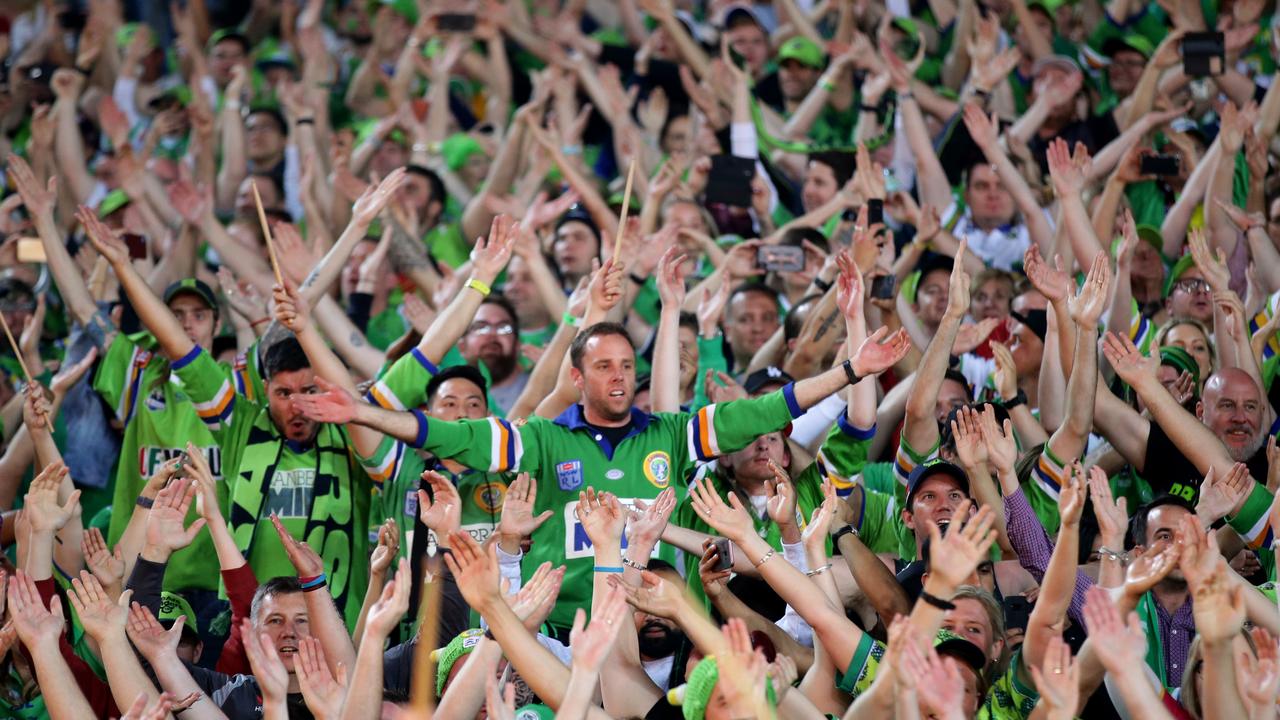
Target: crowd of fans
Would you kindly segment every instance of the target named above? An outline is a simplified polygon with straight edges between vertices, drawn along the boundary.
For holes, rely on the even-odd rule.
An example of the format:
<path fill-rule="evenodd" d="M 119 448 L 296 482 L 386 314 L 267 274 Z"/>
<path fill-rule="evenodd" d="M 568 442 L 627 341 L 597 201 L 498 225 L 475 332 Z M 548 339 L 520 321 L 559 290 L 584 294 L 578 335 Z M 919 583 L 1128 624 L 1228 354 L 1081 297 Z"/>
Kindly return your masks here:
<path fill-rule="evenodd" d="M 1280 17 L 1272 0 L 242 0 L 3 0 L 0 4 L 0 318 L 0 545 L 0 716 L 19 718 L 398 718 L 771 720 L 1168 718 L 1275 720 L 1280 698 L 1280 612 L 1276 597 L 1280 414 Z"/>

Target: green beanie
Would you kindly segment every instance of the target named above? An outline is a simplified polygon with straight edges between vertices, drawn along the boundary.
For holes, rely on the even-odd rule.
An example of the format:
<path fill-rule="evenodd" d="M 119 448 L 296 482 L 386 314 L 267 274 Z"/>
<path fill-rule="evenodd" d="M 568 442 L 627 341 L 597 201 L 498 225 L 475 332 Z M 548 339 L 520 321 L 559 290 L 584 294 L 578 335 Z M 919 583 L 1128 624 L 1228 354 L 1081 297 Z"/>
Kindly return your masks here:
<path fill-rule="evenodd" d="M 681 705 L 685 720 L 704 720 L 707 707 L 718 679 L 718 666 L 715 658 L 710 656 L 702 659 L 690 674 L 685 685 L 672 689 L 668 694 L 668 703 Z M 766 697 L 770 707 L 776 707 L 777 700 L 772 681 L 766 683 Z"/>
<path fill-rule="evenodd" d="M 1176 346 L 1160 346 L 1160 364 L 1169 366 L 1181 372 L 1188 372 L 1192 377 L 1194 387 L 1198 389 L 1200 384 L 1200 368 L 1198 362 L 1185 350 Z"/>
<path fill-rule="evenodd" d="M 473 650 L 483 636 L 483 631 L 476 629 L 468 629 L 459 634 L 445 646 L 433 652 L 433 658 L 437 664 L 437 680 L 436 691 L 437 697 L 442 695 L 447 678 L 453 667 L 459 659 Z"/>

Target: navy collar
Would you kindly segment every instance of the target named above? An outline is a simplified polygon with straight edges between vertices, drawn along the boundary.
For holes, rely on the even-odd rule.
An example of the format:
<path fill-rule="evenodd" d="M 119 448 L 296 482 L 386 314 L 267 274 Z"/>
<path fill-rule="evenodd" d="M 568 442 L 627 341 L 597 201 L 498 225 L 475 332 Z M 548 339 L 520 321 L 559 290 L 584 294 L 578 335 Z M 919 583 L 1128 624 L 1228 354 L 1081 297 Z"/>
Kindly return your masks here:
<path fill-rule="evenodd" d="M 552 422 L 573 431 L 584 431 L 591 432 L 591 425 L 585 421 L 584 409 L 581 404 L 574 404 L 568 408 Z M 633 406 L 630 411 L 631 415 L 628 433 L 624 436 L 623 441 L 644 431 L 650 423 L 652 416 Z M 608 458 L 612 460 L 614 449 L 602 435 L 598 440 L 593 434 L 594 439 Z"/>

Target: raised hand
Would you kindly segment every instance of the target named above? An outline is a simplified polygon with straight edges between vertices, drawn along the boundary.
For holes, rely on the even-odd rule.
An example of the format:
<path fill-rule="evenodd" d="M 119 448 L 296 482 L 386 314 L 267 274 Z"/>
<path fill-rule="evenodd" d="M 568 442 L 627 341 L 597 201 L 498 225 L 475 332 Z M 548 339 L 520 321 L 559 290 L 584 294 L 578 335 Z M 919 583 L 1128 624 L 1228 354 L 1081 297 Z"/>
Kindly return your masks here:
<path fill-rule="evenodd" d="M 1157 382 L 1156 375 L 1159 365 L 1158 359 L 1142 355 L 1132 341 L 1126 336 L 1114 332 L 1106 334 L 1103 350 L 1104 354 L 1118 376 L 1125 382 L 1139 391 L 1144 383 Z"/>
<path fill-rule="evenodd" d="M 308 394 L 296 393 L 289 397 L 293 407 L 310 420 L 327 423 L 342 424 L 350 423 L 356 416 L 357 401 L 350 392 L 341 387 L 328 382 L 316 376 L 316 384 L 323 392 Z"/>
<path fill-rule="evenodd" d="M 953 588 L 963 584 L 976 570 L 979 563 L 985 558 L 990 547 L 995 541 L 997 533 L 994 527 L 995 514 L 991 506 L 984 506 L 962 527 L 957 527 L 957 523 L 967 517 L 971 508 L 970 501 L 964 501 L 956 510 L 953 521 L 944 537 L 936 524 L 929 524 L 929 531 L 932 542 L 930 560 L 931 573 Z"/>
<path fill-rule="evenodd" d="M 1078 196 L 1083 190 L 1092 162 L 1088 151 L 1082 143 L 1077 142 L 1073 154 L 1065 140 L 1056 137 L 1050 144 L 1047 150 L 1048 164 L 1051 178 L 1056 192 L 1059 198 Z"/>
<path fill-rule="evenodd" d="M 1007 346 L 1001 343 L 992 341 L 989 346 L 991 348 L 996 367 L 993 377 L 994 385 L 1000 400 L 1007 402 L 1015 398 L 1018 391 L 1018 376 L 1017 367 L 1011 352 Z"/>
<path fill-rule="evenodd" d="M 76 218 L 84 227 L 86 236 L 94 248 L 100 254 L 117 270 L 130 262 L 129 252 L 124 242 L 115 235 L 97 216 L 96 212 L 86 206 L 80 205 L 76 214 Z"/>
<path fill-rule="evenodd" d="M 461 527 L 461 514 L 462 502 L 453 483 L 438 472 L 428 470 L 423 472 L 421 478 L 429 483 L 431 495 L 421 489 L 417 490 L 419 517 L 425 526 L 434 532 L 440 541 Z"/>
<path fill-rule="evenodd" d="M 1172 545 L 1162 546 L 1157 545 L 1146 549 L 1146 551 L 1131 560 L 1125 571 L 1124 591 L 1127 596 L 1135 600 L 1153 587 L 1178 565 L 1179 551 L 1177 547 Z"/>
<path fill-rule="evenodd" d="M 1062 486 L 1058 500 L 1060 518 L 1064 527 L 1078 527 L 1087 495 L 1086 484 L 1086 472 L 1078 461 L 1069 466 L 1065 484 Z"/>
<path fill-rule="evenodd" d="M 291 563 L 294 567 L 299 578 L 313 578 L 324 575 L 325 569 L 324 561 L 320 557 L 305 541 L 295 539 L 283 525 L 278 516 L 273 513 L 270 518 L 279 539 Z"/>
<path fill-rule="evenodd" d="M 1146 649 L 1146 636 L 1137 613 L 1130 613 L 1126 623 L 1107 591 L 1095 585 L 1087 593 L 1084 608 L 1084 615 L 1089 635 L 1099 659 L 1108 672 L 1116 673 L 1142 667 L 1145 661 Z"/>
<path fill-rule="evenodd" d="M 1249 713 L 1250 718 L 1269 717 L 1268 713 L 1274 715 L 1274 708 L 1277 696 L 1280 695 L 1280 650 L 1277 646 L 1276 637 L 1263 627 L 1255 626 L 1250 632 L 1257 655 L 1249 652 L 1235 653 L 1236 685 Z"/>
<path fill-rule="evenodd" d="M 1029 666 L 1035 686 L 1050 712 L 1049 717 L 1056 718 L 1073 718 L 1079 701 L 1080 664 L 1073 659 L 1070 646 L 1063 641 L 1060 635 L 1054 635 L 1049 640 L 1043 656 L 1041 667 Z"/>
<path fill-rule="evenodd" d="M 126 627 L 127 635 L 134 646 L 147 661 L 154 665 L 161 661 L 178 662 L 176 650 L 180 642 L 182 629 L 185 623 L 185 617 L 179 617 L 168 631 L 159 622 L 151 610 L 134 601 L 129 607 Z"/>
<path fill-rule="evenodd" d="M 970 305 L 970 290 L 971 278 L 963 267 L 963 262 L 958 261 L 954 263 L 949 280 L 948 301 L 944 316 L 952 320 L 959 320 L 968 312 Z M 967 242 L 961 238 L 955 257 L 962 258 L 967 250 Z"/>
<path fill-rule="evenodd" d="M 999 473 L 1012 473 L 1017 457 L 1016 439 L 1014 435 L 1012 423 L 1009 419 L 1004 420 L 1003 428 L 996 418 L 994 406 L 987 404 L 981 415 L 982 436 L 987 445 L 988 458 Z"/>
<path fill-rule="evenodd" d="M 60 598 L 56 595 L 50 598 L 49 609 L 45 607 L 35 583 L 27 573 L 19 568 L 7 584 L 7 604 L 18 638 L 29 648 L 56 651 L 65 625 Z"/>
<path fill-rule="evenodd" d="M 400 536 L 398 526 L 393 518 L 387 518 L 379 528 L 377 545 L 371 555 L 370 562 L 370 574 L 379 578 L 385 578 L 387 572 L 397 557 L 399 548 Z"/>
<path fill-rule="evenodd" d="M 963 324 L 958 328 L 952 348 L 952 354 L 961 355 L 972 351 L 984 342 L 990 335 L 1005 319 L 999 318 L 986 318 L 977 323 Z"/>
<path fill-rule="evenodd" d="M 550 509 L 536 516 L 533 515 L 537 494 L 537 484 L 533 482 L 527 472 L 522 472 L 508 487 L 504 498 L 498 527 L 498 531 L 504 550 L 515 554 L 522 539 L 529 537 L 554 514 Z"/>
<path fill-rule="evenodd" d="M 728 505 L 721 497 L 714 487 L 705 479 L 696 479 L 691 486 L 690 497 L 695 513 L 718 533 L 729 538 L 739 545 L 746 536 L 755 532 L 753 521 L 736 493 L 730 493 Z"/>
<path fill-rule="evenodd" d="M 683 304 L 686 292 L 684 266 L 688 257 L 680 252 L 679 248 L 673 245 L 666 250 L 659 261 L 657 277 L 657 284 L 660 297 L 663 307 L 672 308 L 678 308 Z"/>
<path fill-rule="evenodd" d="M 1247 465 L 1236 463 L 1226 475 L 1220 479 L 1216 477 L 1215 469 L 1211 466 L 1201 485 L 1199 498 L 1196 508 L 1196 513 L 1204 523 L 1211 525 L 1221 518 L 1237 513 L 1243 505 L 1254 484 Z"/>
<path fill-rule="evenodd" d="M 1195 264 L 1212 290 L 1218 292 L 1229 289 L 1230 275 L 1225 255 L 1222 249 L 1218 248 L 1215 253 L 1210 250 L 1209 239 L 1203 228 L 1196 227 L 1190 230 L 1187 237 L 1187 241 Z"/>
<path fill-rule="evenodd" d="M 564 566 L 552 569 L 550 562 L 544 562 L 513 598 L 507 595 L 512 612 L 517 616 L 528 631 L 532 633 L 537 633 L 556 603 L 566 570 Z"/>
<path fill-rule="evenodd" d="M 365 639 L 373 638 L 379 642 L 387 637 L 398 624 L 408 611 L 412 577 L 407 558 L 400 558 L 394 578 L 385 584 L 381 594 L 370 608 L 365 620 Z M 450 554 L 445 554 L 447 560 Z"/>
<path fill-rule="evenodd" d="M 597 606 L 593 608 L 593 615 L 590 625 L 585 625 L 585 610 L 578 608 L 571 633 L 572 666 L 574 670 L 588 673 L 593 676 L 598 674 L 603 663 L 611 651 L 622 623 L 630 621 L 627 615 L 628 605 L 624 593 L 615 586 L 610 588 Z"/>
<path fill-rule="evenodd" d="M 674 620 L 677 616 L 683 604 L 687 601 L 680 586 L 664 580 L 659 576 L 647 570 L 641 573 L 642 585 L 638 587 L 628 585 L 615 576 L 609 578 L 610 585 L 621 590 L 626 596 L 627 602 L 639 612 Z"/>
<path fill-rule="evenodd" d="M 154 552 L 160 556 L 147 558 L 158 561 L 166 559 L 173 552 L 191 544 L 206 524 L 205 518 L 197 518 L 189 527 L 185 527 L 185 520 L 196 490 L 196 482 L 178 478 L 159 491 L 146 520 L 144 556 Z"/>
<path fill-rule="evenodd" d="M 188 441 L 185 456 L 181 456 L 186 474 L 195 484 L 195 500 L 197 511 L 201 517 L 205 519 L 207 526 L 225 525 L 217 495 L 217 483 L 203 450 Z"/>
<path fill-rule="evenodd" d="M 345 700 L 347 692 L 347 672 L 344 664 L 338 663 L 338 678 L 334 677 L 328 666 L 323 648 L 319 640 L 314 637 L 306 637 L 299 641 L 298 652 L 294 667 L 299 687 L 307 706 L 317 718 L 336 718 Z"/>
<path fill-rule="evenodd" d="M 121 549 L 117 547 L 114 553 L 110 551 L 99 529 L 95 527 L 90 527 L 85 530 L 82 540 L 82 552 L 86 565 L 112 597 L 118 595 L 125 567 Z"/>
<path fill-rule="evenodd" d="M 273 286 L 274 312 L 276 320 L 297 336 L 307 330 L 310 325 L 310 311 L 309 303 L 298 294 L 297 287 L 286 277 L 285 284 Z"/>
<path fill-rule="evenodd" d="M 723 591 L 728 580 L 733 574 L 731 570 L 721 570 L 717 569 L 720 559 L 719 549 L 713 540 L 709 538 L 703 541 L 703 554 L 699 562 L 699 577 L 707 597 L 714 600 Z"/>
<path fill-rule="evenodd" d="M 81 571 L 79 578 L 73 578 L 67 595 L 85 631 L 101 645 L 107 638 L 117 634 L 124 636 L 130 598 L 133 590 L 127 590 L 115 601 L 105 592 L 96 578 L 87 571 Z"/>
<path fill-rule="evenodd" d="M 1114 500 L 1106 472 L 1096 465 L 1089 469 L 1088 482 L 1089 494 L 1092 501 L 1093 512 L 1099 528 L 1099 535 L 1107 549 L 1117 552 L 1123 545 L 1124 536 L 1128 526 L 1127 499 L 1123 497 Z"/>
<path fill-rule="evenodd" d="M 636 499 L 634 509 L 630 512 L 627 527 L 628 547 L 652 547 L 660 538 L 676 505 L 674 488 L 667 487 L 650 504 Z"/>
<path fill-rule="evenodd" d="M 626 525 L 627 512 L 612 493 L 598 492 L 591 486 L 579 492 L 579 500 L 575 509 L 575 514 L 594 547 L 606 547 L 619 545 Z"/>
<path fill-rule="evenodd" d="M 39 218 L 47 216 L 51 219 L 51 215 L 57 192 L 57 175 L 52 173 L 45 187 L 41 187 L 29 164 L 23 159 L 10 153 L 7 158 L 9 176 L 13 181 L 24 206 L 32 217 Z"/>
<path fill-rule="evenodd" d="M 80 490 L 74 490 L 63 504 L 59 505 L 57 501 L 58 489 L 63 483 L 69 472 L 66 466 L 58 460 L 46 466 L 32 482 L 24 499 L 22 514 L 32 533 L 55 533 L 63 528 L 75 513 L 80 495 Z"/>
<path fill-rule="evenodd" d="M 993 113 L 990 117 L 979 107 L 974 104 L 965 104 L 963 112 L 963 120 L 968 131 L 975 144 L 984 152 L 988 152 L 997 147 L 999 132 L 999 124 L 997 116 Z"/>
<path fill-rule="evenodd" d="M 51 405 L 43 388 L 37 380 L 32 380 L 23 390 L 24 397 L 22 419 L 29 432 L 48 432 L 52 430 Z"/>
<path fill-rule="evenodd" d="M 1081 330 L 1091 330 L 1096 329 L 1098 321 L 1110 300 L 1109 291 L 1111 279 L 1111 268 L 1109 259 L 1104 252 L 1095 256 L 1085 281 L 1075 296 L 1068 298 L 1067 302 L 1069 315 Z"/>
<path fill-rule="evenodd" d="M 965 692 L 964 681 L 953 657 L 941 658 L 932 647 L 924 649 L 914 642 L 905 642 L 902 646 L 898 659 L 901 665 L 901 672 L 913 676 L 921 707 L 931 713 L 931 717 L 950 717 L 954 709 L 962 706 Z"/>
<path fill-rule="evenodd" d="M 465 599 L 472 608 L 482 609 L 495 600 L 501 602 L 500 575 L 494 544 L 490 542 L 481 547 L 465 532 L 454 532 L 449 538 L 450 553 L 445 554 L 445 561 Z"/>
<path fill-rule="evenodd" d="M 951 422 L 952 432 L 955 444 L 956 453 L 961 465 L 967 469 L 985 471 L 988 459 L 988 448 L 982 430 L 980 413 L 969 407 L 962 407 Z"/>
<path fill-rule="evenodd" d="M 607 312 L 617 305 L 623 297 L 622 287 L 625 265 L 610 258 L 594 273 L 589 286 L 589 307 L 598 312 Z"/>
<path fill-rule="evenodd" d="M 1216 533 L 1206 532 L 1203 524 L 1198 516 L 1192 515 L 1183 518 L 1175 533 L 1175 547 L 1178 551 L 1178 567 L 1182 572 L 1189 587 L 1193 593 L 1209 584 L 1220 570 L 1226 567 L 1226 561 L 1222 556 L 1216 540 Z"/>
<path fill-rule="evenodd" d="M 1055 267 L 1050 267 L 1040 253 L 1038 246 L 1032 244 L 1024 255 L 1024 269 L 1033 286 L 1050 300 L 1055 302 L 1059 302 L 1067 299 L 1070 288 L 1070 277 L 1062 267 L 1062 260 L 1060 256 L 1055 256 Z"/>
<path fill-rule="evenodd" d="M 380 182 L 376 188 L 366 188 L 352 206 L 352 222 L 367 228 L 378 216 L 407 180 L 405 168 L 397 168 L 390 173 Z"/>
<path fill-rule="evenodd" d="M 518 226 L 507 215 L 496 215 L 492 221 L 488 238 L 478 238 L 471 253 L 472 274 L 487 284 L 491 284 L 505 268 L 511 257 L 519 234 Z"/>
<path fill-rule="evenodd" d="M 911 348 L 911 342 L 905 328 L 900 328 L 890 336 L 887 327 L 881 327 L 864 340 L 850 361 L 856 375 L 860 378 L 876 375 L 890 368 L 904 358 Z"/>

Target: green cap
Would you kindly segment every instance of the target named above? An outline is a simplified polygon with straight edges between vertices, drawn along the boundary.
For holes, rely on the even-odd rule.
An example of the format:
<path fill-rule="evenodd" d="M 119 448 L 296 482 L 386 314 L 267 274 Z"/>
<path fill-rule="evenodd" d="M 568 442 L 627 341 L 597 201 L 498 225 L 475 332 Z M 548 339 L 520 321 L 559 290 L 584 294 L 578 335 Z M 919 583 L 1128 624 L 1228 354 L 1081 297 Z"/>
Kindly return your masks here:
<path fill-rule="evenodd" d="M 918 26 L 914 19 L 902 16 L 893 18 L 891 25 L 897 28 L 908 35 L 913 39 L 920 40 L 920 35 Z"/>
<path fill-rule="evenodd" d="M 1183 275 L 1194 266 L 1194 258 L 1190 254 L 1186 254 L 1178 258 L 1174 264 L 1167 277 L 1163 289 L 1163 297 L 1168 297 L 1171 293 L 1173 286 L 1178 280 Z"/>
<path fill-rule="evenodd" d="M 212 309 L 216 310 L 218 306 L 214 292 L 207 284 L 197 278 L 186 278 L 172 283 L 164 290 L 163 300 L 166 305 L 175 297 L 182 294 L 189 294 L 196 295 Z"/>
<path fill-rule="evenodd" d="M 483 148 L 477 140 L 464 133 L 455 133 L 444 140 L 441 144 L 441 153 L 451 171 L 458 171 L 472 155 L 483 153 Z"/>
<path fill-rule="evenodd" d="M 702 659 L 690 674 L 686 684 L 668 691 L 668 702 L 673 705 L 680 705 L 685 720 L 704 720 L 707 707 L 718 679 L 718 666 L 714 657 L 709 656 Z M 776 707 L 777 700 L 772 681 L 768 681 L 766 688 L 766 697 L 770 707 Z"/>
<path fill-rule="evenodd" d="M 777 58 L 779 62 L 786 60 L 794 60 L 811 68 L 820 69 L 824 68 L 826 64 L 825 54 L 822 48 L 816 43 L 808 38 L 801 36 L 794 36 L 782 44 L 777 53 Z"/>
<path fill-rule="evenodd" d="M 1200 381 L 1200 368 L 1198 362 L 1185 350 L 1176 346 L 1160 346 L 1160 364 L 1175 368 L 1180 373 L 1185 371 L 1190 374 L 1193 380 L 1193 386 L 1198 389 Z"/>
<path fill-rule="evenodd" d="M 1127 49 L 1137 52 L 1148 59 L 1154 54 L 1155 48 L 1150 39 L 1140 34 L 1134 33 L 1128 33 L 1122 36 L 1109 38 L 1103 45 L 1102 50 L 1104 55 L 1111 57 L 1117 52 Z"/>
<path fill-rule="evenodd" d="M 166 628 L 170 628 L 180 617 L 185 619 L 184 632 L 189 630 L 194 634 L 198 635 L 198 626 L 194 610 L 185 598 L 176 593 L 165 591 L 161 593 L 160 611 L 157 618 Z"/>
<path fill-rule="evenodd" d="M 119 210 L 130 204 L 131 200 L 124 190 L 120 189 L 115 189 L 106 194 L 98 206 L 98 212 L 99 218 L 105 218 Z"/>
<path fill-rule="evenodd" d="M 955 658 L 963 662 L 980 675 L 983 671 L 987 663 L 986 654 L 977 645 L 965 638 L 949 630 L 942 628 L 936 633 L 934 641 L 934 650 L 940 654 Z"/>
<path fill-rule="evenodd" d="M 460 658 L 470 653 L 475 647 L 483 636 L 483 631 L 476 629 L 468 629 L 459 634 L 445 646 L 433 652 L 433 658 L 437 665 L 437 678 L 436 693 L 438 698 L 443 692 L 445 683 L 453 667 Z"/>
<path fill-rule="evenodd" d="M 418 20 L 418 8 L 415 0 L 380 0 L 379 2 L 373 3 L 375 11 L 377 5 L 389 6 L 393 11 L 405 18 L 411 24 L 416 24 Z"/>
<path fill-rule="evenodd" d="M 514 720 L 554 720 L 555 716 L 555 712 L 546 705 L 538 704 L 531 704 L 520 707 L 514 714 Z"/>
<path fill-rule="evenodd" d="M 132 43 L 133 39 L 142 23 L 132 22 L 134 23 L 125 23 L 118 28 L 115 37 L 116 45 L 121 49 L 125 48 Z"/>
<path fill-rule="evenodd" d="M 1162 253 L 1163 243 L 1163 238 L 1161 230 L 1157 227 L 1149 224 L 1136 224 L 1135 231 L 1139 239 L 1147 242 L 1158 251 Z"/>
<path fill-rule="evenodd" d="M 243 47 L 247 56 L 252 50 L 253 44 L 248 37 L 235 28 L 223 28 L 212 33 L 206 45 L 206 49 L 211 49 L 224 40 L 233 40 L 240 43 Z"/>

